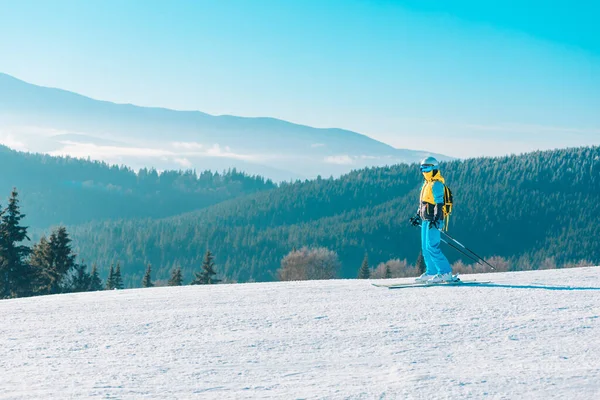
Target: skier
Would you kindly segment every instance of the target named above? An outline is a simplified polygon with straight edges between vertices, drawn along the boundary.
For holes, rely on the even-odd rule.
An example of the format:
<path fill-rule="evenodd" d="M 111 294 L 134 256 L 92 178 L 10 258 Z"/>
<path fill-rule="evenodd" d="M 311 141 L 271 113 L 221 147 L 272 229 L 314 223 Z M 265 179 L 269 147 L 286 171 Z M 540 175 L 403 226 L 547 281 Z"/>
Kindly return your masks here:
<path fill-rule="evenodd" d="M 435 283 L 456 281 L 458 279 L 453 276 L 451 267 L 447 259 L 442 252 L 440 246 L 440 230 L 443 226 L 444 218 L 443 208 L 444 204 L 444 197 L 445 181 L 439 170 L 439 162 L 433 157 L 427 157 L 421 162 L 420 169 L 425 179 L 421 191 L 419 207 L 416 218 L 411 219 L 414 225 L 421 225 L 421 237 L 422 251 L 426 266 L 426 272 L 415 280 L 419 282 Z"/>

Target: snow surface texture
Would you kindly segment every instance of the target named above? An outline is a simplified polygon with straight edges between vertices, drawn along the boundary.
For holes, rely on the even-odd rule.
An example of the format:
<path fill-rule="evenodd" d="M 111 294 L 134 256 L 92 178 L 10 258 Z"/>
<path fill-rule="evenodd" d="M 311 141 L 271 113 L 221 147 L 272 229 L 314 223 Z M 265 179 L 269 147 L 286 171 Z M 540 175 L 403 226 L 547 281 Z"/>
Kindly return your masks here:
<path fill-rule="evenodd" d="M 436 287 L 391 290 L 372 286 L 370 281 L 361 280 L 223 285 L 204 287 L 159 288 L 63 295 L 0 301 L 0 399 L 138 398 L 292 399 L 296 398 L 359 399 L 449 398 L 548 399 L 600 399 L 600 268 L 577 269 L 478 275 L 476 279 L 491 279 L 498 286 Z"/>

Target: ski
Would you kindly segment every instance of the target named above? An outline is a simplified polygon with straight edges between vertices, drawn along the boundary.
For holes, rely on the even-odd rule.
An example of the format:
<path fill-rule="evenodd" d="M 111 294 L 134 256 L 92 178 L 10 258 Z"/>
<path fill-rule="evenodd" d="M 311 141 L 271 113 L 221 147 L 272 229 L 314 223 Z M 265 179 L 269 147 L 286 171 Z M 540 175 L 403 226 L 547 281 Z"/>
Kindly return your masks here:
<path fill-rule="evenodd" d="M 485 281 L 469 280 L 465 281 L 459 280 L 460 281 L 434 283 L 420 282 L 397 283 L 395 284 L 378 284 L 374 283 L 371 285 L 378 287 L 382 287 L 391 289 L 395 289 L 415 287 L 430 287 L 437 286 L 435 287 L 444 286 L 466 286 L 484 284 L 488 284 L 492 281 Z"/>

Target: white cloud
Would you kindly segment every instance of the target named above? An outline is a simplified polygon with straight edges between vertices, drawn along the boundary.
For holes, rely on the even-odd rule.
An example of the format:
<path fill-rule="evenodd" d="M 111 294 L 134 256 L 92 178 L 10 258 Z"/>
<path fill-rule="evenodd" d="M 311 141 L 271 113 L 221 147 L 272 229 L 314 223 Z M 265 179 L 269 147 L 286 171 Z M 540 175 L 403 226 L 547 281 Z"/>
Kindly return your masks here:
<path fill-rule="evenodd" d="M 13 135 L 9 134 L 3 134 L 1 135 L 0 136 L 0 144 L 2 144 L 12 149 L 22 151 L 26 151 L 28 150 L 27 145 L 23 142 L 16 140 Z"/>
<path fill-rule="evenodd" d="M 195 142 L 172 142 L 170 146 L 181 151 L 176 151 L 176 155 L 191 157 L 198 156 L 222 157 L 250 161 L 262 159 L 259 155 L 243 154 L 233 152 L 229 146 L 221 147 L 218 143 L 208 147 L 205 145 Z"/>
<path fill-rule="evenodd" d="M 175 158 L 174 161 L 178 164 L 182 166 L 184 168 L 190 168 L 194 165 L 186 158 Z"/>
<path fill-rule="evenodd" d="M 389 159 L 393 158 L 392 157 L 388 156 L 377 156 L 361 155 L 360 158 L 364 160 Z"/>
<path fill-rule="evenodd" d="M 80 143 L 69 141 L 65 141 L 61 143 L 65 146 L 62 149 L 48 153 L 51 155 L 68 155 L 73 157 L 84 158 L 90 157 L 94 159 L 113 160 L 117 160 L 123 157 L 162 157 L 174 155 L 174 153 L 169 151 L 159 149 L 132 147 L 106 146 L 98 145 L 90 143 Z"/>
<path fill-rule="evenodd" d="M 243 160 L 248 161 L 260 160 L 262 158 L 258 155 L 243 154 L 233 153 L 229 147 L 222 148 L 218 143 L 208 148 L 201 144 L 192 142 L 186 143 L 183 142 L 171 143 L 172 147 L 176 147 L 180 150 L 167 150 L 156 148 L 115 146 L 111 145 L 100 145 L 89 143 L 82 143 L 71 141 L 61 141 L 63 147 L 59 150 L 53 151 L 49 153 L 50 155 L 61 156 L 69 156 L 77 158 L 89 158 L 97 160 L 103 160 L 109 162 L 123 162 L 127 163 L 127 158 L 156 158 L 166 162 L 170 159 L 185 168 L 194 166 L 189 157 L 219 157 Z"/>
<path fill-rule="evenodd" d="M 257 155 L 241 154 L 233 153 L 229 147 L 225 147 L 223 151 L 219 144 L 215 144 L 201 155 L 205 155 L 215 157 L 223 157 L 236 159 L 249 161 L 258 160 L 260 157 Z"/>
<path fill-rule="evenodd" d="M 353 164 L 353 159 L 348 155 L 341 155 L 337 156 L 329 156 L 324 159 L 325 162 L 330 164 L 343 165 L 349 165 Z"/>

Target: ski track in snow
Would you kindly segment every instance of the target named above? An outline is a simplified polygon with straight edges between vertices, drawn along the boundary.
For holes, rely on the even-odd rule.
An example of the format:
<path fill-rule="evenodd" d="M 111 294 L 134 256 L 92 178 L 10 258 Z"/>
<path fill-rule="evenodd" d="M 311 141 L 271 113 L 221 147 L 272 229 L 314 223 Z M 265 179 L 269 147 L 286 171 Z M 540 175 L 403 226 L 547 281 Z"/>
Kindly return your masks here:
<path fill-rule="evenodd" d="M 155 399 L 223 398 L 242 399 L 462 399 L 466 398 L 519 399 L 600 399 L 600 268 L 595 268 L 492 274 L 462 277 L 491 280 L 501 287 L 436 287 L 393 290 L 371 286 L 372 281 L 348 280 L 158 288 L 50 296 L 0 301 L 0 399 L 64 399 L 68 398 Z"/>

